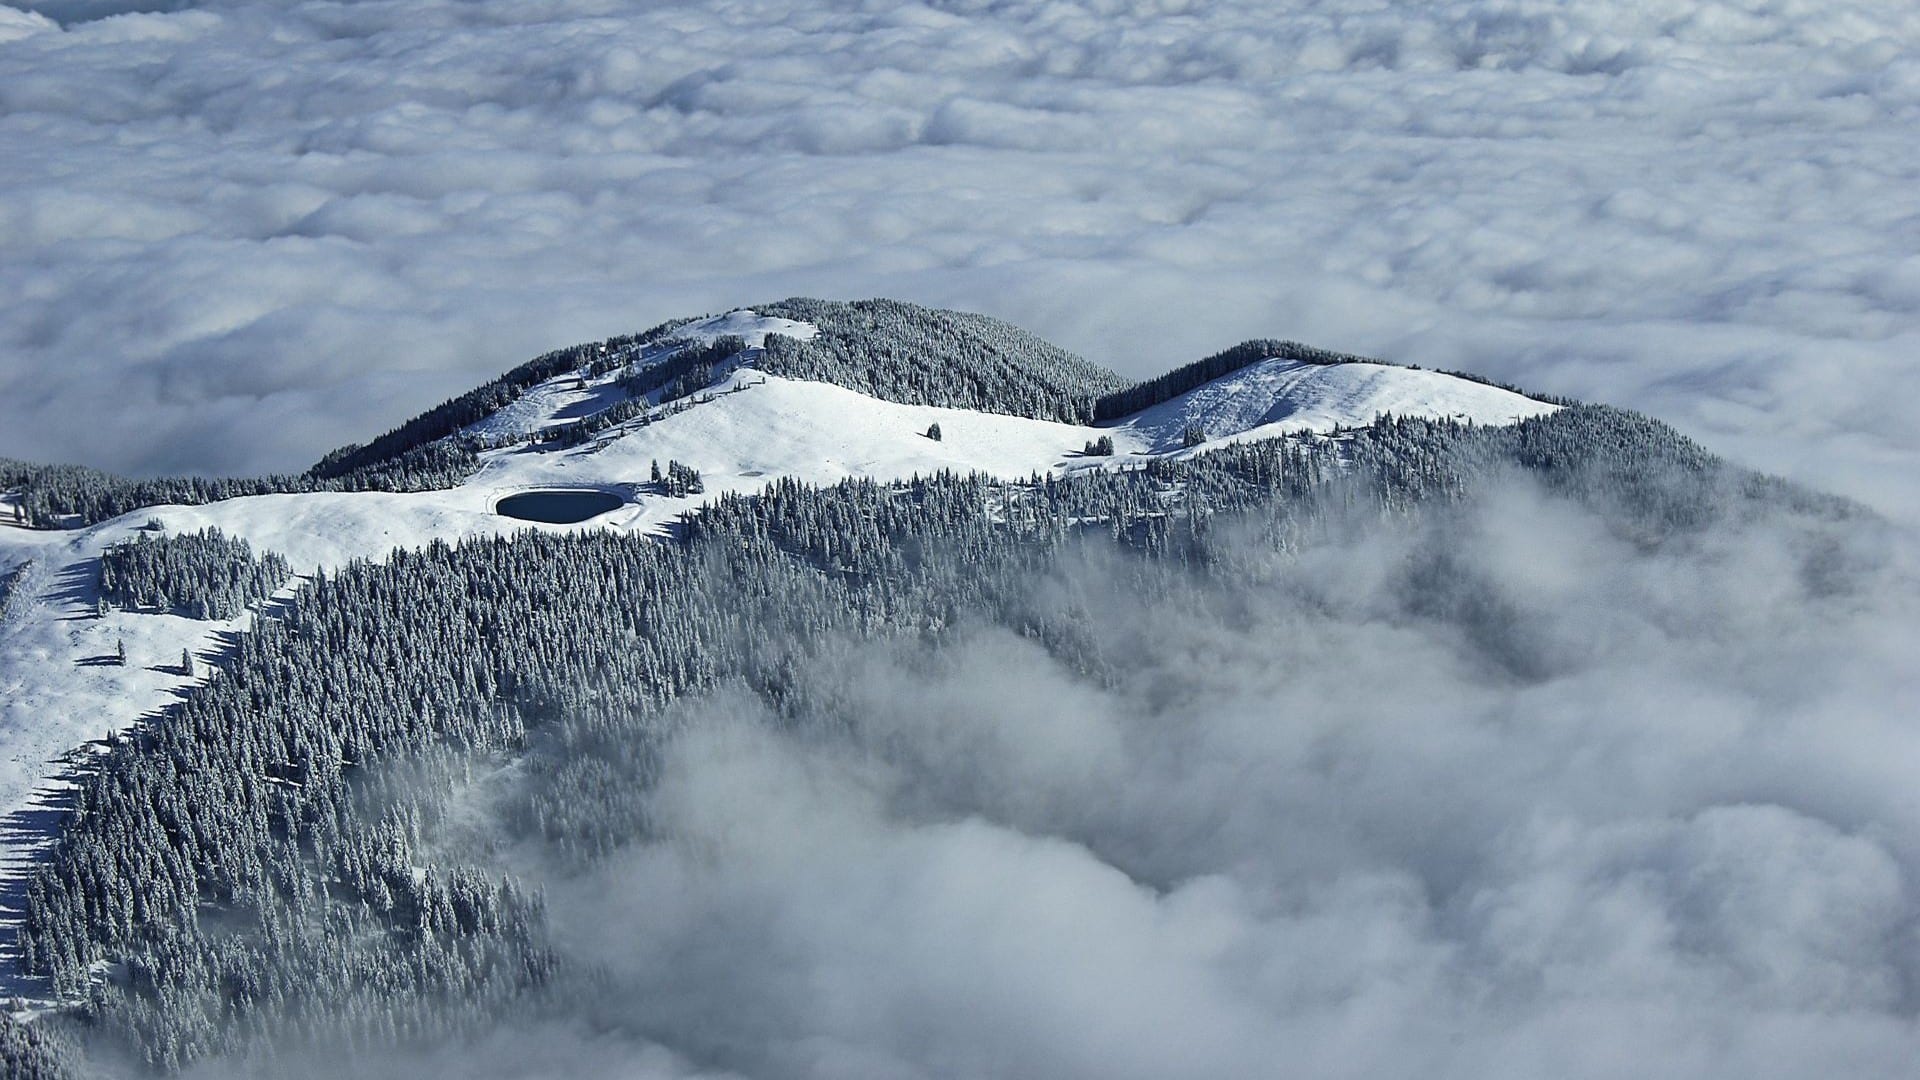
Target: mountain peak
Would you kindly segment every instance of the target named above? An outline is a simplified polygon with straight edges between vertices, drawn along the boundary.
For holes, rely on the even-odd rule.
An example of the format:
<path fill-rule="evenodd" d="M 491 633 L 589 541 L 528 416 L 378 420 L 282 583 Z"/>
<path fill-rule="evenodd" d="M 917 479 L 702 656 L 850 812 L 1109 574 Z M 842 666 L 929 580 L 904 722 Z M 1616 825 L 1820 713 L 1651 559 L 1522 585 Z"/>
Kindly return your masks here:
<path fill-rule="evenodd" d="M 1271 356 L 1210 380 L 1163 402 L 1146 407 L 1121 423 L 1156 452 L 1167 452 L 1203 441 L 1244 441 L 1304 433 L 1325 433 L 1368 424 L 1384 416 L 1413 416 L 1484 425 L 1505 424 L 1555 411 L 1559 406 L 1492 385 L 1442 373 L 1365 361 L 1320 362 Z"/>

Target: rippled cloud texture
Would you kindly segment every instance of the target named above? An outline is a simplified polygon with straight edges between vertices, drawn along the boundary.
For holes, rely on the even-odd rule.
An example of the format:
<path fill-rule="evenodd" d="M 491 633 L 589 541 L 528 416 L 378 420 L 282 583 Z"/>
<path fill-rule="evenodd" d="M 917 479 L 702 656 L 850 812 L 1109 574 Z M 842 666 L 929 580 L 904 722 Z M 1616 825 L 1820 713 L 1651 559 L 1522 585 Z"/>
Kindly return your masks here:
<path fill-rule="evenodd" d="M 1726 453 L 1920 517 L 1920 9 L 1899 0 L 1629 0 L 1491 2 L 1039 0 L 615 3 L 610 0 L 327 2 L 45 0 L 0 14 L 0 454 L 87 462 L 137 472 L 293 468 L 544 349 L 681 315 L 785 295 L 893 296 L 993 312 L 1130 373 L 1151 373 L 1246 336 L 1275 333 L 1651 410 Z"/>

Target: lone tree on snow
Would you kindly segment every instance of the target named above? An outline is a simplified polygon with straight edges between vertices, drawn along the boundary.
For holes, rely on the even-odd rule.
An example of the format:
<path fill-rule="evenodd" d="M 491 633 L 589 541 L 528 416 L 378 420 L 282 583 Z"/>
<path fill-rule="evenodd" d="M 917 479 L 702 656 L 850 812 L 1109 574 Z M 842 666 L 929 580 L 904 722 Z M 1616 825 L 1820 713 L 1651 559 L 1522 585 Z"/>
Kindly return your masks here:
<path fill-rule="evenodd" d="M 926 437 L 937 442 L 942 440 L 942 432 L 939 424 L 937 422 L 930 425 L 925 434 Z"/>

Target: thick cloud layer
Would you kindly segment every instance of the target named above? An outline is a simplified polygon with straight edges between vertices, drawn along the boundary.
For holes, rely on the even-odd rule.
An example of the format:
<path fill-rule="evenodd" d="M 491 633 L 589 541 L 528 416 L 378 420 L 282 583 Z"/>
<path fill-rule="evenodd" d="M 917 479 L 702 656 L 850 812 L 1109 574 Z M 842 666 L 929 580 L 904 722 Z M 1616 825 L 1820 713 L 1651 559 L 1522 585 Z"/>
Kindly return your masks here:
<path fill-rule="evenodd" d="M 810 719 L 777 720 L 745 692 L 689 702 L 646 805 L 653 836 L 581 875 L 518 854 L 516 867 L 546 881 L 555 935 L 572 962 L 606 974 L 566 1022 L 507 1028 L 475 1047 L 370 1063 L 368 1075 L 551 1076 L 960 1077 L 1798 1077 L 1910 1075 L 1920 1041 L 1913 1015 L 1920 981 L 1920 820 L 1914 812 L 1917 589 L 1910 541 L 1845 528 L 1745 524 L 1649 552 L 1584 510 L 1517 486 L 1464 509 L 1385 529 L 1332 529 L 1289 559 L 1248 543 L 1234 572 L 1216 583 L 1132 573 L 1095 553 L 1036 586 L 1036 605 L 1084 613 L 1085 646 L 1112 678 L 1091 680 L 1024 637 L 977 625 L 934 652 L 919 644 L 843 646 L 806 672 Z"/>
<path fill-rule="evenodd" d="M 1321 2 L 1278 6 L 1259 0 L 953 0 L 792 5 L 759 0 L 624 4 L 612 0 L 367 2 L 37 0 L 33 15 L 0 7 L 0 433 L 0 453 L 89 462 L 136 472 L 291 468 L 546 348 L 684 314 L 789 294 L 891 295 L 994 312 L 1132 373 L 1153 372 L 1248 335 L 1276 333 L 1652 410 L 1724 451 L 1920 518 L 1920 143 L 1920 12 L 1892 0 Z"/>

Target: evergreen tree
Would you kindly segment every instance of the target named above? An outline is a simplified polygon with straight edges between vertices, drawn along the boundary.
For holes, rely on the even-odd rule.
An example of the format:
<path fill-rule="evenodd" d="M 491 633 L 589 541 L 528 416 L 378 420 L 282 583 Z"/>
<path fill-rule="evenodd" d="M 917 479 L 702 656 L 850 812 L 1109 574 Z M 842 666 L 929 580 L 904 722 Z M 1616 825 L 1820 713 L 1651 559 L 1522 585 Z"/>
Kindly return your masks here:
<path fill-rule="evenodd" d="M 1077 423 L 1091 420 L 1095 398 L 1121 389 L 1125 382 L 1116 374 L 1008 324 L 980 315 L 926 308 L 890 299 L 843 303 L 797 298 L 754 307 L 760 314 L 805 321 L 819 328 L 811 340 L 771 335 L 754 365 L 771 374 L 834 383 L 881 399 L 908 404 L 945 406 Z"/>
<path fill-rule="evenodd" d="M 79 1080 L 80 1074 L 74 1065 L 75 1049 L 63 1033 L 57 1030 L 55 1021 L 26 1022 L 16 1019 L 6 1010 L 0 1010 L 0 1076 L 12 1080 Z"/>
<path fill-rule="evenodd" d="M 247 541 L 228 537 L 216 528 L 193 533 L 161 536 L 141 532 L 135 540 L 110 547 L 99 560 L 100 603 L 131 610 L 169 612 L 197 619 L 228 619 L 278 589 L 294 575 L 285 559 L 272 551 L 256 559 Z"/>

